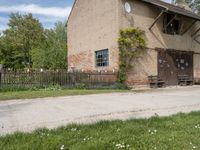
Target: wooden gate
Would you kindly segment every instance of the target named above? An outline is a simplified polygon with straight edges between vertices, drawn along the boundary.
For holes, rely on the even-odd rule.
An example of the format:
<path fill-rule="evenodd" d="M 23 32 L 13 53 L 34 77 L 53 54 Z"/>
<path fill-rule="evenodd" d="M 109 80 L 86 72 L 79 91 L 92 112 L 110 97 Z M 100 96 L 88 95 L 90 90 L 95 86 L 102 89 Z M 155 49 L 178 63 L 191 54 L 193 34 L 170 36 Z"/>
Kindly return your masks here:
<path fill-rule="evenodd" d="M 193 78 L 193 52 L 187 52 L 171 50 L 166 50 L 168 51 L 158 51 L 158 76 L 163 79 L 166 83 L 168 85 L 177 85 L 178 83 L 178 76 L 183 75 L 190 76 L 188 77 Z"/>

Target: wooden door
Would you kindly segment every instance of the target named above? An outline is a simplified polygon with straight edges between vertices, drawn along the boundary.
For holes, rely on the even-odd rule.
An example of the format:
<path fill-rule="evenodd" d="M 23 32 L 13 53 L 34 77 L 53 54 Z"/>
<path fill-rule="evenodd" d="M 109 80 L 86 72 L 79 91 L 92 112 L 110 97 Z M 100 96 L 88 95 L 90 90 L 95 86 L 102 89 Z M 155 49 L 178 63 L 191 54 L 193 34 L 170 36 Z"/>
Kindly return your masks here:
<path fill-rule="evenodd" d="M 178 71 L 178 75 L 186 75 L 190 77 L 191 78 L 193 78 L 193 53 L 189 53 L 190 52 L 186 53 L 177 53 L 177 56 L 175 62 L 176 60 L 176 66 Z"/>
<path fill-rule="evenodd" d="M 158 76 L 163 80 L 164 80 L 167 85 L 177 85 L 178 83 L 177 77 L 178 75 L 177 69 L 174 61 L 175 54 L 174 53 L 170 53 L 170 54 L 165 51 L 159 51 L 158 56 Z"/>
<path fill-rule="evenodd" d="M 158 75 L 161 79 L 165 81 L 167 85 L 177 85 L 178 83 L 178 75 L 186 75 L 192 78 L 193 78 L 193 53 L 189 52 L 185 52 L 179 51 L 171 50 L 169 51 L 159 51 L 158 54 Z"/>

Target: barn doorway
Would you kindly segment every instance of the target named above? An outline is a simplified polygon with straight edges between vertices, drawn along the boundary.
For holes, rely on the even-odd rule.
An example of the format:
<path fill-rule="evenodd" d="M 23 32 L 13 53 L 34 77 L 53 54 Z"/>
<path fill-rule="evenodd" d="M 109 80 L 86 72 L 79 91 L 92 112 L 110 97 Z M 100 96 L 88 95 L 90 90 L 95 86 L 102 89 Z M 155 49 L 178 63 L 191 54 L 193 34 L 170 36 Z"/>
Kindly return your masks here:
<path fill-rule="evenodd" d="M 188 77 L 193 79 L 193 52 L 180 51 L 172 50 L 162 50 L 158 51 L 158 76 L 163 80 L 164 80 L 167 85 L 178 85 L 179 82 L 178 79 L 179 76 L 188 76 Z"/>

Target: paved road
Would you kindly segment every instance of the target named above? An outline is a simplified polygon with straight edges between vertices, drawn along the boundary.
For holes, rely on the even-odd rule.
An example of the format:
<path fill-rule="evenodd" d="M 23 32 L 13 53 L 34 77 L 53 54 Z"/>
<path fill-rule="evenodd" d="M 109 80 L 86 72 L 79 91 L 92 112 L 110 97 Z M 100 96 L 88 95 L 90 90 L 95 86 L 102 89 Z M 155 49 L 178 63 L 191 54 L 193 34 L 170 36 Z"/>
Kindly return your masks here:
<path fill-rule="evenodd" d="M 0 102 L 0 135 L 4 135 L 8 133 L 12 133 L 16 131 L 31 131 L 37 128 L 46 127 L 53 128 L 71 123 L 89 123 L 101 120 L 122 119 L 139 118 L 150 117 L 156 114 L 160 116 L 165 116 L 173 114 L 180 112 L 188 112 L 193 111 L 200 110 L 200 87 L 190 87 L 186 88 L 173 88 L 160 90 L 156 90 L 140 93 L 126 93 L 104 94 L 81 96 L 73 96 L 53 98 L 49 98 L 26 100 L 17 100 Z"/>

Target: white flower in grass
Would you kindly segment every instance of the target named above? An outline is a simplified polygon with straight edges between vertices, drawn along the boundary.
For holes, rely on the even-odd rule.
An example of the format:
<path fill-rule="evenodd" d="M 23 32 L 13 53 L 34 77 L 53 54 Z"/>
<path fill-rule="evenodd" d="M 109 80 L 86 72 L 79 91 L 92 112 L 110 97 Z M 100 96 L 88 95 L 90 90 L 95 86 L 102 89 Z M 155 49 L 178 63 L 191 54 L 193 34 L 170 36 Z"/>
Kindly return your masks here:
<path fill-rule="evenodd" d="M 194 146 L 193 145 L 193 149 L 196 149 L 198 147 Z"/>
<path fill-rule="evenodd" d="M 122 144 L 116 144 L 116 147 L 119 149 L 124 148 L 124 145 Z"/>
<path fill-rule="evenodd" d="M 157 130 L 150 130 L 149 128 L 148 132 L 152 135 L 157 133 Z"/>
<path fill-rule="evenodd" d="M 77 131 L 77 128 L 72 128 L 71 131 Z"/>
<path fill-rule="evenodd" d="M 60 149 L 60 150 L 64 150 L 64 147 L 66 146 L 62 145 Z"/>
<path fill-rule="evenodd" d="M 129 148 L 130 146 L 128 143 L 127 145 L 124 143 L 120 143 L 122 144 L 117 144 L 115 145 L 117 149 Z"/>
<path fill-rule="evenodd" d="M 190 144 L 192 147 L 192 149 L 197 149 L 197 145 L 196 147 L 191 141 Z"/>
<path fill-rule="evenodd" d="M 195 126 L 196 129 L 200 129 L 200 125 L 199 124 Z"/>
<path fill-rule="evenodd" d="M 88 136 L 84 138 L 83 141 L 90 141 L 88 140 L 92 139 L 92 137 L 88 137 Z"/>

